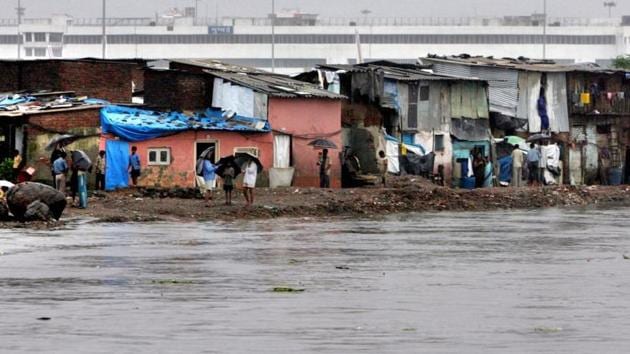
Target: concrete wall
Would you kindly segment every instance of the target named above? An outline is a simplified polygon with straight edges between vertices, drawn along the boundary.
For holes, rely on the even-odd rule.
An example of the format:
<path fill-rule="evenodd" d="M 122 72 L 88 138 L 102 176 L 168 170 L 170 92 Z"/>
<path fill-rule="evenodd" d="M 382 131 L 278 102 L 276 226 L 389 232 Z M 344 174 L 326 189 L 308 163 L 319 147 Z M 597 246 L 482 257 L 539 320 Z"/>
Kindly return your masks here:
<path fill-rule="evenodd" d="M 299 186 L 319 186 L 319 169 L 317 165 L 319 151 L 307 144 L 315 138 L 325 138 L 333 142 L 341 149 L 343 145 L 341 139 L 341 100 L 295 98 L 291 99 L 269 98 L 269 121 L 274 131 L 292 135 L 292 164 L 295 168 L 294 185 Z M 338 154 L 341 150 L 330 150 L 330 154 L 332 166 L 331 175 L 331 187 L 338 189 L 341 185 L 341 169 Z"/>
<path fill-rule="evenodd" d="M 100 120 L 99 116 L 100 108 L 95 107 L 79 110 L 70 110 L 59 112 L 40 114 L 36 114 L 28 116 L 28 122 L 26 132 L 26 143 L 27 149 L 26 156 L 28 165 L 33 167 L 37 170 L 33 179 L 51 183 L 52 179 L 50 172 L 50 164 L 49 160 L 51 152 L 44 149 L 45 147 L 52 138 L 59 133 L 67 133 L 90 137 L 82 139 L 66 147 L 67 151 L 78 149 L 83 150 L 95 161 L 98 151 L 99 144 Z M 93 183 L 94 176 L 89 176 L 90 183 Z"/>

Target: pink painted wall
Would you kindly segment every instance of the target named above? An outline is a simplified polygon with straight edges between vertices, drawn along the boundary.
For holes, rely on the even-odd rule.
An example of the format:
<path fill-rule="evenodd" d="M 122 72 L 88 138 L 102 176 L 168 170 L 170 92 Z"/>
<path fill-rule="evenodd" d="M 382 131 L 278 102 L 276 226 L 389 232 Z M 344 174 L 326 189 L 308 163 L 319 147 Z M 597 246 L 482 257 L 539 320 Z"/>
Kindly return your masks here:
<path fill-rule="evenodd" d="M 233 154 L 236 147 L 255 147 L 259 148 L 260 160 L 265 167 L 273 165 L 273 145 L 271 133 L 246 133 L 202 131 L 189 131 L 175 135 L 129 144 L 137 147 L 141 158 L 142 174 L 139 180 L 139 186 L 168 188 L 175 187 L 195 187 L 196 142 L 217 141 L 217 157 Z M 167 166 L 148 166 L 148 152 L 149 148 L 171 148 L 171 164 Z M 262 175 L 258 178 L 264 180 L 266 176 Z"/>
<path fill-rule="evenodd" d="M 325 138 L 333 142 L 341 149 L 342 145 L 341 134 L 341 100 L 304 98 L 298 98 L 286 99 L 269 97 L 268 112 L 269 121 L 274 132 L 280 132 L 292 135 L 292 162 L 295 169 L 294 185 L 305 187 L 310 186 L 319 187 L 319 169 L 316 163 L 318 159 L 318 151 L 307 145 L 310 141 L 316 138 Z M 341 172 L 339 156 L 340 150 L 330 150 L 330 154 L 332 166 L 331 177 L 331 186 L 335 188 L 341 187 Z M 273 156 L 271 162 L 270 167 L 273 163 Z"/>

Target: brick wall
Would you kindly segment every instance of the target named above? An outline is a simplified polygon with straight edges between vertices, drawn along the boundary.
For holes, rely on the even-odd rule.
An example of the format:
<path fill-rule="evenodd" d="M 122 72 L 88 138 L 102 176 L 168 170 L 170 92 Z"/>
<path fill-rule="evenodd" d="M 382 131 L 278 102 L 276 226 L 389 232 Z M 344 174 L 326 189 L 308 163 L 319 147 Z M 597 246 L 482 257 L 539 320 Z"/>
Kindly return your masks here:
<path fill-rule="evenodd" d="M 96 107 L 78 110 L 68 110 L 60 112 L 30 115 L 28 121 L 33 125 L 29 125 L 27 131 L 28 134 L 37 134 L 43 130 L 35 127 L 36 126 L 55 132 L 65 133 L 77 128 L 96 128 L 100 127 L 100 108 Z"/>
<path fill-rule="evenodd" d="M 99 62 L 62 62 L 60 69 L 61 86 L 63 90 L 71 90 L 76 91 L 77 95 L 85 95 L 92 97 L 104 99 L 113 102 L 127 103 L 132 101 L 132 69 L 134 69 L 134 64 L 121 63 L 109 62 L 111 63 Z"/>
<path fill-rule="evenodd" d="M 212 87 L 209 76 L 177 71 L 169 71 L 147 70 L 145 74 L 144 86 L 145 92 L 144 101 L 146 105 L 159 109 L 169 109 L 182 111 L 189 110 L 200 110 L 211 106 L 211 93 Z"/>
<path fill-rule="evenodd" d="M 15 62 L 4 61 L 6 62 L 0 62 L 0 92 L 10 92 L 19 90 L 18 83 L 18 64 Z"/>
<path fill-rule="evenodd" d="M 39 60 L 35 61 L 9 62 L 0 62 L 0 91 L 30 90 L 74 91 L 80 96 L 84 95 L 116 102 L 127 103 L 132 101 L 132 87 L 131 83 L 134 76 L 138 77 L 140 74 L 136 73 L 132 75 L 132 71 L 141 70 L 142 64 L 131 62 L 78 61 L 54 60 Z"/>

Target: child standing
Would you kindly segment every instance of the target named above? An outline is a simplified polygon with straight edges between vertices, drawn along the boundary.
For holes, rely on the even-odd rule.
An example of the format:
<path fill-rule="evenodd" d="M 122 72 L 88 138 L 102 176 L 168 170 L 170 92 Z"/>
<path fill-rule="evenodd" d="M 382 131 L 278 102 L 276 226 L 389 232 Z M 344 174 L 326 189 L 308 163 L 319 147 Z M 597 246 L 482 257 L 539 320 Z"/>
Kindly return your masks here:
<path fill-rule="evenodd" d="M 224 170 L 224 173 L 223 180 L 224 178 L 223 187 L 225 193 L 226 205 L 231 205 L 232 203 L 232 194 L 234 187 L 234 178 L 235 170 L 232 165 L 230 165 Z"/>

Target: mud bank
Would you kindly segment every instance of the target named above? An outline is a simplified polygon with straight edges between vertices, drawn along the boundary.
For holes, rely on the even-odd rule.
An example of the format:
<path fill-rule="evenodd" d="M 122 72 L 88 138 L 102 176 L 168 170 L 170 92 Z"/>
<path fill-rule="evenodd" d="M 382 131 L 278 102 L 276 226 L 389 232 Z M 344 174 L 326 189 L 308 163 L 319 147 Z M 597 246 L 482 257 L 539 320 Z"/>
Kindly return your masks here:
<path fill-rule="evenodd" d="M 108 193 L 98 193 L 89 199 L 89 209 L 66 208 L 61 222 L 54 223 L 33 223 L 23 224 L 12 222 L 0 223 L 0 227 L 50 228 L 63 226 L 70 218 L 91 218 L 96 222 L 112 222 L 203 221 L 232 221 L 240 219 L 260 219 L 284 217 L 346 217 L 369 218 L 395 213 L 412 212 L 458 211 L 481 211 L 507 209 L 529 209 L 553 207 L 630 206 L 630 186 L 564 186 L 548 187 L 496 188 L 473 190 L 456 190 L 433 185 L 420 178 L 392 178 L 389 188 L 373 188 L 334 190 L 307 188 L 257 189 L 255 205 L 249 208 L 244 206 L 244 200 L 240 194 L 235 194 L 233 206 L 225 206 L 223 192 L 216 192 L 212 207 L 206 207 L 203 200 L 193 197 L 195 193 L 176 192 L 181 194 L 180 198 L 171 197 L 172 193 L 157 193 L 151 190 L 130 190 Z"/>

